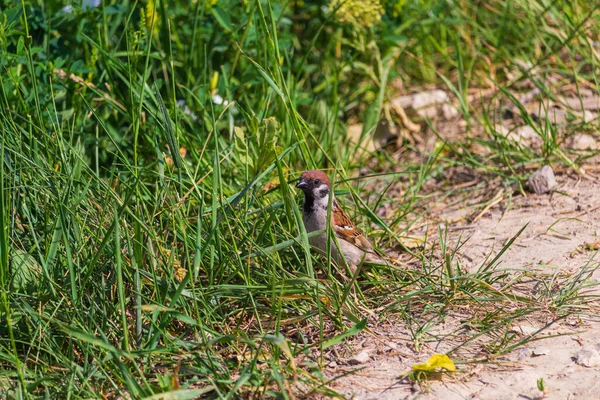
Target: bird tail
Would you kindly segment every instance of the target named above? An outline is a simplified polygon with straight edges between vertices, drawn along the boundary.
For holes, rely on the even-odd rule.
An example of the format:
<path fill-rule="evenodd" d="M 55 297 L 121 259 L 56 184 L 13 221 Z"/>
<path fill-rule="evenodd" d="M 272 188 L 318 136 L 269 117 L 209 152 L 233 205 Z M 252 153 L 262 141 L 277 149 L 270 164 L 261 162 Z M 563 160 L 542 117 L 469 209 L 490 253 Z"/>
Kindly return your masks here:
<path fill-rule="evenodd" d="M 382 257 L 375 253 L 368 252 L 365 257 L 364 262 L 372 264 L 381 264 L 386 265 L 388 264 Z"/>

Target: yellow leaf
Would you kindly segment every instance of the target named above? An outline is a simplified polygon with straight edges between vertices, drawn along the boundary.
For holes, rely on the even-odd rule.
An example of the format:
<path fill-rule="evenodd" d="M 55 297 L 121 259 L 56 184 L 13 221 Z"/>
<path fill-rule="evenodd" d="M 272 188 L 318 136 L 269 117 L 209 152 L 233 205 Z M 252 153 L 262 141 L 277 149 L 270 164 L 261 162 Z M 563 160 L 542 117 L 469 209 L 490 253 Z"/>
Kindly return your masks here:
<path fill-rule="evenodd" d="M 421 247 L 425 244 L 425 239 L 421 237 L 404 237 L 400 239 L 402 243 L 406 248 L 413 249 Z"/>
<path fill-rule="evenodd" d="M 152 29 L 153 34 L 158 34 L 160 19 L 157 11 L 155 8 L 155 0 L 149 0 L 146 6 L 145 13 L 146 21 L 145 21 L 147 29 Z"/>
<path fill-rule="evenodd" d="M 446 145 L 446 143 L 439 140 L 435 142 L 433 154 L 439 152 L 439 156 L 443 156 L 441 157 L 447 156 L 450 152 L 450 147 Z"/>
<path fill-rule="evenodd" d="M 213 90 L 217 87 L 219 79 L 219 73 L 218 71 L 214 71 L 213 74 L 210 84 L 210 88 L 211 92 Z"/>
<path fill-rule="evenodd" d="M 419 364 L 414 364 L 412 367 L 412 371 L 434 372 L 438 372 L 441 370 L 445 370 L 451 372 L 455 372 L 456 368 L 453 362 L 447 355 L 443 354 L 433 354 L 425 363 Z"/>

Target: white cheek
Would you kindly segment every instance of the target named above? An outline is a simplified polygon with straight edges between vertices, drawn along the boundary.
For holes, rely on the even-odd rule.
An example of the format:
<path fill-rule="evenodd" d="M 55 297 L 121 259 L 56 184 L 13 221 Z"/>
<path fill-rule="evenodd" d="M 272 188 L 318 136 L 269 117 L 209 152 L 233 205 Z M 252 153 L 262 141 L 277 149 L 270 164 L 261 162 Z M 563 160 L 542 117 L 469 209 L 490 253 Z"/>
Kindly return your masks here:
<path fill-rule="evenodd" d="M 314 192 L 317 198 L 327 198 L 329 193 L 329 189 L 327 185 L 323 183 L 324 184 L 322 184 L 315 188 Z"/>

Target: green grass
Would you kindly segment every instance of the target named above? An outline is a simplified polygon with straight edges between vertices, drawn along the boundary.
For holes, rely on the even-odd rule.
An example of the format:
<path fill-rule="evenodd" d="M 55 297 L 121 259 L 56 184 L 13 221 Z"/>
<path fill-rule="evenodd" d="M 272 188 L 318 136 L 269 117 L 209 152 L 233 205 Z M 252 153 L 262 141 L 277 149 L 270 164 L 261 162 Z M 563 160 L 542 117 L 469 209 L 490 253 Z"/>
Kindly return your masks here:
<path fill-rule="evenodd" d="M 289 397 L 316 392 L 335 396 L 322 373 L 322 351 L 365 329 L 369 309 L 378 309 L 382 319 L 398 319 L 409 328 L 415 348 L 432 338 L 427 332 L 454 308 L 471 307 L 470 332 L 452 354 L 466 361 L 474 359 L 459 351 L 477 341 L 480 358 L 490 360 L 523 342 L 506 331 L 510 323 L 541 309 L 534 295 L 519 292 L 520 277 L 498 267 L 494 256 L 474 274 L 465 273 L 441 231 L 439 243 L 412 251 L 418 269 L 378 268 L 349 285 L 321 259 L 311 254 L 301 221 L 300 196 L 290 185 L 303 169 L 320 168 L 336 173 L 340 197 L 380 249 L 399 249 L 439 196 L 421 189 L 451 167 L 466 165 L 488 182 L 497 177 L 506 185 L 522 182 L 535 167 L 546 162 L 577 171 L 590 153 L 573 152 L 561 145 L 563 136 L 593 126 L 570 124 L 561 134 L 543 121 L 534 121 L 517 99 L 525 79 L 540 90 L 540 98 L 555 98 L 557 87 L 547 84 L 546 77 L 560 75 L 563 85 L 595 88 L 599 11 L 587 2 L 522 1 L 454 4 L 443 1 L 386 2 L 381 24 L 354 28 L 321 11 L 321 2 L 201 1 L 102 3 L 99 8 L 64 13 L 59 2 L 7 2 L 0 11 L 0 289 L 0 390 L 6 397 L 99 398 Z M 467 124 L 467 135 L 429 155 L 405 143 L 411 157 L 393 158 L 386 148 L 373 155 L 373 164 L 354 159 L 355 147 L 346 144 L 346 126 L 359 121 L 364 123 L 363 138 L 368 138 L 395 94 L 390 83 L 401 81 L 406 89 L 434 83 L 452 93 Z M 494 130 L 498 114 L 508 105 L 543 138 L 540 151 L 511 142 Z M 576 312 L 585 275 L 569 278 L 568 290 L 556 292 L 557 277 L 547 277 L 551 311 L 562 317 Z M 469 100 L 469 89 L 487 85 L 497 88 L 491 99 Z M 374 210 L 390 203 L 395 213 L 382 220 Z M 472 152 L 472 143 L 480 143 L 488 152 Z M 404 187 L 399 198 L 389 188 Z M 356 179 L 362 167 L 367 175 Z"/>

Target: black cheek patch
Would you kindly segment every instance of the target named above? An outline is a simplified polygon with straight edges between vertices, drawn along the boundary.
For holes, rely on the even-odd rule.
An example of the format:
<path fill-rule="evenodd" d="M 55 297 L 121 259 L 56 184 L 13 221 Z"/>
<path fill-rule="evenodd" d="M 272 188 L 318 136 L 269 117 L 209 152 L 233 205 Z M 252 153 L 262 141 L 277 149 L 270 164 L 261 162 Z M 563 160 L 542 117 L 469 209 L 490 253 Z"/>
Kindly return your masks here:
<path fill-rule="evenodd" d="M 319 190 L 318 192 L 318 196 L 321 198 L 322 198 L 326 197 L 329 193 L 329 189 L 326 187 L 324 188 Z"/>

